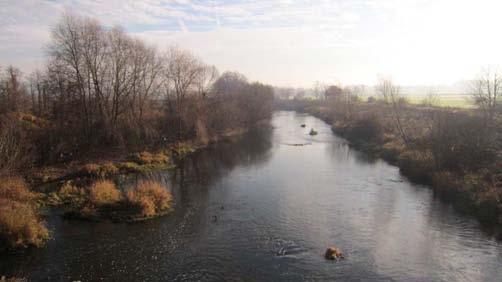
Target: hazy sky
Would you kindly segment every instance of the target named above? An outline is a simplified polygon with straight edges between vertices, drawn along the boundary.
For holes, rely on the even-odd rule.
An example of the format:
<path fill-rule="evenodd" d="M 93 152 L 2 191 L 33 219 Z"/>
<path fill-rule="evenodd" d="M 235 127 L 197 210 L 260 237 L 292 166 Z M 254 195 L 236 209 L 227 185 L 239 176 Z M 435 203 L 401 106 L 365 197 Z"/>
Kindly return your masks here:
<path fill-rule="evenodd" d="M 193 0 L 147 0 L 143 1 L 109 0 L 58 0 L 50 1 L 0 0 L 0 65 L 14 64 L 26 72 L 43 65 L 45 53 L 44 49 L 50 37 L 50 28 L 59 18 L 62 11 L 67 9 L 79 14 L 96 17 L 106 26 L 122 25 L 131 33 L 161 48 L 173 43 L 191 50 L 205 61 L 217 66 L 219 70 L 238 70 L 251 79 L 282 86 L 309 86 L 316 80 L 349 84 L 361 83 L 374 85 L 379 75 L 392 76 L 397 83 L 404 85 L 431 84 L 451 84 L 462 79 L 471 79 L 483 66 L 496 66 L 502 64 L 502 1 L 479 0 L 475 1 L 451 0 L 298 0 L 266 0 L 262 1 L 222 0 L 197 1 Z"/>

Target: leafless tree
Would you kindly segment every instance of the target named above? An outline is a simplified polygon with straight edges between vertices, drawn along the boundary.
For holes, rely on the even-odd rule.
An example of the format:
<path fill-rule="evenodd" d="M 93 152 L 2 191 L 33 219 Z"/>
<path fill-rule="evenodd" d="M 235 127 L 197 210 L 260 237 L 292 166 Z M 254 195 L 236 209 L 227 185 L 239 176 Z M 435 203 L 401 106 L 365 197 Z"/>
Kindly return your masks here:
<path fill-rule="evenodd" d="M 394 85 L 391 79 L 380 79 L 379 83 L 377 86 L 377 91 L 381 96 L 386 104 L 390 105 L 391 109 L 392 116 L 395 123 L 395 127 L 402 140 L 405 144 L 409 144 L 409 139 L 404 127 L 402 113 L 406 101 L 400 94 L 400 90 L 398 86 Z"/>
<path fill-rule="evenodd" d="M 319 81 L 315 81 L 313 85 L 313 92 L 316 99 L 321 99 L 326 91 L 327 87 L 328 88 L 327 84 L 324 83 Z"/>
<path fill-rule="evenodd" d="M 472 88 L 473 88 L 472 94 L 476 103 L 482 111 L 486 120 L 487 125 L 492 125 L 497 114 L 498 107 L 501 91 L 502 83 L 502 79 L 500 73 L 487 69 L 482 71 L 478 78 L 474 80 Z"/>

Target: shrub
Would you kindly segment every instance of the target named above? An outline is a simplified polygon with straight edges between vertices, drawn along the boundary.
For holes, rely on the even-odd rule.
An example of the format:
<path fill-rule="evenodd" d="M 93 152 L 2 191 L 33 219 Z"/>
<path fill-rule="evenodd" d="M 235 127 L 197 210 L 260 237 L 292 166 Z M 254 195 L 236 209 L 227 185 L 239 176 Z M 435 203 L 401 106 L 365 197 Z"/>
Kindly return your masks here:
<path fill-rule="evenodd" d="M 398 160 L 398 156 L 406 149 L 403 143 L 398 140 L 400 139 L 395 139 L 384 144 L 381 149 L 381 157 L 391 162 L 395 162 Z"/>
<path fill-rule="evenodd" d="M 96 182 L 91 186 L 89 195 L 89 199 L 91 203 L 97 206 L 109 205 L 116 204 L 121 198 L 121 192 L 118 190 L 113 182 L 106 180 L 101 180 Z"/>
<path fill-rule="evenodd" d="M 0 239 L 7 244 L 7 246 L 12 248 L 34 246 L 40 247 L 45 240 L 49 238 L 49 232 L 38 216 L 34 208 L 28 203 L 23 203 L 11 200 L 11 199 L 0 198 Z"/>
<path fill-rule="evenodd" d="M 67 204 L 81 204 L 85 201 L 86 197 L 86 193 L 84 189 L 79 188 L 69 183 L 65 183 L 60 189 L 57 194 L 58 197 L 60 201 L 60 203 Z"/>
<path fill-rule="evenodd" d="M 167 191 L 165 187 L 159 183 L 154 181 L 140 181 L 134 189 L 128 191 L 126 195 L 127 202 L 133 206 L 137 207 L 140 211 L 141 215 L 146 217 L 153 216 L 171 207 L 172 197 L 171 193 Z"/>
<path fill-rule="evenodd" d="M 399 155 L 398 160 L 399 167 L 401 172 L 409 178 L 414 181 L 422 183 L 428 184 L 432 182 L 432 173 L 434 170 L 434 162 L 431 156 L 423 152 L 412 150 L 408 150 L 410 151 L 405 151 Z"/>
<path fill-rule="evenodd" d="M 15 201 L 25 202 L 33 199 L 34 195 L 28 188 L 25 183 L 21 178 L 15 177 L 8 177 L 0 180 L 0 198 L 9 199 Z"/>
<path fill-rule="evenodd" d="M 375 116 L 368 116 L 356 120 L 351 126 L 350 135 L 357 140 L 363 140 L 377 142 L 381 140 L 383 132 L 383 129 L 377 117 Z"/>

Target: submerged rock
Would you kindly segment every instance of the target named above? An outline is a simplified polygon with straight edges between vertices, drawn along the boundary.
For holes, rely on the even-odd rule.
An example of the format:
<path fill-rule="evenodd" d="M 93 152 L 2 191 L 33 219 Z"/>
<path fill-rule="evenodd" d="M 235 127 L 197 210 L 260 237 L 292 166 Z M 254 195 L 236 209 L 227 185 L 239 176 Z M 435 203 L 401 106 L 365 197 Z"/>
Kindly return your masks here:
<path fill-rule="evenodd" d="M 334 260 L 343 259 L 344 257 L 343 253 L 337 248 L 335 247 L 329 247 L 326 251 L 324 257 L 329 260 Z"/>
<path fill-rule="evenodd" d="M 307 126 L 305 124 L 301 124 L 301 127 L 304 128 Z"/>
<path fill-rule="evenodd" d="M 316 135 L 319 133 L 317 131 L 312 128 L 309 133 L 309 135 L 314 136 L 312 135 Z"/>

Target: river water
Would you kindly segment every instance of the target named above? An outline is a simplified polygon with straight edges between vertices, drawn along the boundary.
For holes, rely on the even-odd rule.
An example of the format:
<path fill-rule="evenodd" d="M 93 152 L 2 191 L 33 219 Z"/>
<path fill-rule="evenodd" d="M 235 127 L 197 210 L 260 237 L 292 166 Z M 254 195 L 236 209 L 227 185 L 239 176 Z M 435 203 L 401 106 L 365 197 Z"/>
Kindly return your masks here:
<path fill-rule="evenodd" d="M 502 244 L 483 232 L 475 219 L 457 213 L 447 205 L 434 198 L 431 190 L 411 183 L 401 176 L 398 169 L 380 160 L 374 160 L 350 148 L 345 140 L 334 135 L 327 124 L 312 116 L 290 112 L 276 112 L 270 126 L 253 130 L 237 141 L 222 143 L 193 155 L 177 171 L 153 173 L 147 177 L 166 182 L 175 197 L 175 211 L 168 216 L 138 224 L 95 223 L 63 220 L 58 210 L 52 211 L 47 221 L 54 237 L 45 248 L 0 257 L 0 273 L 28 277 L 34 281 L 321 281 L 329 280 L 350 281 L 502 281 Z M 346 259 L 336 262 L 325 260 L 322 255 L 325 248 L 337 245 L 346 255 Z M 312 137 L 307 134 L 313 127 L 320 133 Z"/>

